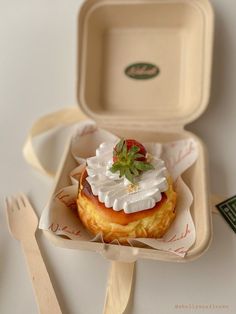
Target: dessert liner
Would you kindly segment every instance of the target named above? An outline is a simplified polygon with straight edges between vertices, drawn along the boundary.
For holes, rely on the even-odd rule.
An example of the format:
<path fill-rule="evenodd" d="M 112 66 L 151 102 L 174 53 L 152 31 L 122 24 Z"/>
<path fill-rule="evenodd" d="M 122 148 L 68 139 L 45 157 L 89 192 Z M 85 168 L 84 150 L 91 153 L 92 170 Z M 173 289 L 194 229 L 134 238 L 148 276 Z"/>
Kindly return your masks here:
<path fill-rule="evenodd" d="M 118 137 L 107 131 L 99 128 L 92 122 L 82 122 L 77 127 L 71 142 L 71 153 L 78 164 L 67 176 L 70 176 L 71 184 L 57 189 L 56 190 L 48 205 L 44 210 L 40 220 L 39 228 L 53 232 L 57 237 L 64 236 L 75 241 L 86 241 L 99 242 L 103 243 L 102 235 L 100 233 L 95 237 L 88 232 L 83 226 L 79 219 L 76 208 L 76 201 L 78 193 L 78 183 L 80 175 L 86 164 L 86 158 L 95 155 L 96 148 L 103 142 L 110 142 L 117 143 Z M 195 139 L 189 138 L 177 141 L 173 141 L 161 144 L 159 143 L 150 143 L 144 144 L 148 152 L 155 156 L 160 157 L 165 161 L 169 172 L 174 181 L 174 187 L 177 193 L 176 218 L 162 239 L 155 239 L 143 238 L 129 239 L 129 242 L 132 247 L 143 247 L 144 245 L 158 250 L 170 252 L 183 258 L 196 240 L 196 231 L 190 211 L 193 199 L 191 191 L 181 178 L 181 174 L 194 164 L 198 157 L 198 145 Z M 117 240 L 111 243 L 121 246 Z"/>

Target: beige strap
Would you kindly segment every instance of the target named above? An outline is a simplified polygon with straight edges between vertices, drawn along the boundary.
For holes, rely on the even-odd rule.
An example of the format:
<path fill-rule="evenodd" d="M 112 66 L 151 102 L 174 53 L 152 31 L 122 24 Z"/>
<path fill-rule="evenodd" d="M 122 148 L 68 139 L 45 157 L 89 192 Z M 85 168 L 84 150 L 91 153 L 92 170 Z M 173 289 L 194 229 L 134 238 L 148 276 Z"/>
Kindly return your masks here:
<path fill-rule="evenodd" d="M 33 125 L 29 132 L 25 143 L 23 147 L 23 154 L 27 162 L 35 168 L 41 172 L 45 174 L 53 177 L 55 174 L 46 169 L 41 163 L 39 159 L 34 150 L 32 142 L 33 138 L 50 130 L 56 127 L 61 126 L 66 126 L 86 119 L 86 116 L 80 111 L 78 107 L 74 106 L 73 107 L 69 107 L 53 113 L 44 116 L 38 119 Z"/>
<path fill-rule="evenodd" d="M 124 313 L 129 301 L 132 289 L 133 274 L 134 270 L 135 262 L 131 263 L 117 262 L 111 262 L 111 266 L 108 281 L 105 301 L 103 314 L 120 314 Z"/>

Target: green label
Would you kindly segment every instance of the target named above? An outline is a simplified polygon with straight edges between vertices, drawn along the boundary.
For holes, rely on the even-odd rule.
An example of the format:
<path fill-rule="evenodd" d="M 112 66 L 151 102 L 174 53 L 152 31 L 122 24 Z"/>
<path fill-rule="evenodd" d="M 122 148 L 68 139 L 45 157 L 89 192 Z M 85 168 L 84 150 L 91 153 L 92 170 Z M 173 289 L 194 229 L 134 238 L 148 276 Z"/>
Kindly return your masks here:
<path fill-rule="evenodd" d="M 155 77 L 160 73 L 160 69 L 155 65 L 150 63 L 146 63 L 142 62 L 144 63 L 135 63 L 128 66 L 125 70 L 125 74 L 129 77 L 133 79 L 139 80 L 143 80 L 150 79 Z"/>
<path fill-rule="evenodd" d="M 228 223 L 234 231 L 236 234 L 236 196 L 234 196 L 217 205 L 216 206 L 224 218 Z"/>

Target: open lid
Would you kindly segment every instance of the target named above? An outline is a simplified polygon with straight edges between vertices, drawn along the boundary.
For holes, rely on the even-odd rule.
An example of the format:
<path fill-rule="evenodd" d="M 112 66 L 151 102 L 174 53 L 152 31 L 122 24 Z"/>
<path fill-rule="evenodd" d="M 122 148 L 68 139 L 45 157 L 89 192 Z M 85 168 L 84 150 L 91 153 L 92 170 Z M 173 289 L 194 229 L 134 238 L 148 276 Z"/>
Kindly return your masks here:
<path fill-rule="evenodd" d="M 211 6 L 207 0 L 115 0 L 86 0 L 80 12 L 79 21 L 79 64 L 78 97 L 80 107 L 90 117 L 99 123 L 126 125 L 131 124 L 136 125 L 184 125 L 196 119 L 205 109 L 209 99 L 212 56 L 213 28 L 213 14 Z"/>

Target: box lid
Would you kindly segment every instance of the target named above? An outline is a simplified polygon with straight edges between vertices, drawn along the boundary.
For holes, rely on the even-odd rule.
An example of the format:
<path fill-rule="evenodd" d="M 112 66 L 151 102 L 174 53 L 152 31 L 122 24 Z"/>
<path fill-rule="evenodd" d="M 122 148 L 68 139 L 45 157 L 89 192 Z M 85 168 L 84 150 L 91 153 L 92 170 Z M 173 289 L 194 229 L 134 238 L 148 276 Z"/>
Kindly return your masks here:
<path fill-rule="evenodd" d="M 199 117 L 207 106 L 210 91 L 213 33 L 213 12 L 209 1 L 205 0 L 113 0 L 87 0 L 82 7 L 79 16 L 79 46 L 78 97 L 79 105 L 88 116 L 100 123 L 106 124 L 133 125 L 178 125 L 183 126 Z"/>

